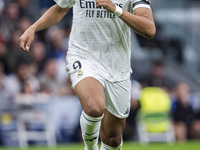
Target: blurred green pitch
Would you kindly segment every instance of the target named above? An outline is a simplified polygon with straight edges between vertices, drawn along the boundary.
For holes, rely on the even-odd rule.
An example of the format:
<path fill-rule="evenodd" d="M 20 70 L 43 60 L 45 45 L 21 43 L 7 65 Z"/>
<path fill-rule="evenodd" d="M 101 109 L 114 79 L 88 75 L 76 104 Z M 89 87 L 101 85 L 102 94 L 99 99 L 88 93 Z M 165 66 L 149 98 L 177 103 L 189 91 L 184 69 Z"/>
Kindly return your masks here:
<path fill-rule="evenodd" d="M 123 148 L 123 150 L 200 150 L 200 141 L 190 141 L 188 142 L 183 143 L 179 143 L 169 144 L 171 145 L 164 143 L 153 143 L 143 146 L 145 145 L 140 145 L 139 143 L 131 142 L 125 142 Z M 82 150 L 84 149 L 84 145 L 82 144 L 76 143 L 78 144 L 73 144 L 59 145 L 55 148 L 50 148 L 52 149 L 45 147 L 31 147 L 26 150 Z M 8 148 L 0 147 L 0 150 L 21 150 L 18 148 Z"/>

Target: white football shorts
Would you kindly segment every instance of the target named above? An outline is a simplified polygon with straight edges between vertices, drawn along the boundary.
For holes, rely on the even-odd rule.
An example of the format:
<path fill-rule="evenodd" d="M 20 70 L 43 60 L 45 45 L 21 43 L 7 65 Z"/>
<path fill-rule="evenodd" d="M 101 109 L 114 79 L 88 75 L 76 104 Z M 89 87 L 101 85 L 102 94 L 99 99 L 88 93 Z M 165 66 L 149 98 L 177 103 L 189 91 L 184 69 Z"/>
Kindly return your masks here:
<path fill-rule="evenodd" d="M 66 70 L 70 76 L 72 83 L 72 88 L 74 88 L 77 83 L 83 79 L 87 77 L 92 77 L 99 81 L 104 87 L 105 89 L 105 95 L 106 105 L 105 107 L 110 113 L 119 118 L 127 118 L 129 114 L 130 110 L 131 89 L 131 83 L 130 79 L 124 80 L 123 81 L 111 82 L 105 79 L 102 75 L 102 66 L 97 62 L 93 60 L 86 59 L 78 56 L 74 56 L 72 57 L 71 58 L 67 60 L 68 64 Z"/>

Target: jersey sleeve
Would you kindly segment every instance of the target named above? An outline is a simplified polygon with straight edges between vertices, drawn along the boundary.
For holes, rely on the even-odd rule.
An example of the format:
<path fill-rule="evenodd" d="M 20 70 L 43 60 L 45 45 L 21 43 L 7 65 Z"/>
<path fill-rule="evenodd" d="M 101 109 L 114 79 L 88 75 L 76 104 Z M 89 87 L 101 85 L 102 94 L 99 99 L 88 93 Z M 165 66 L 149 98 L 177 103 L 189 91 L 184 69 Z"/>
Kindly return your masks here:
<path fill-rule="evenodd" d="M 136 8 L 143 7 L 151 9 L 150 4 L 151 4 L 151 0 L 131 0 L 132 8 L 133 12 Z"/>
<path fill-rule="evenodd" d="M 59 6 L 62 8 L 70 7 L 69 8 L 73 7 L 73 5 L 74 5 L 76 0 L 54 0 L 58 5 Z"/>

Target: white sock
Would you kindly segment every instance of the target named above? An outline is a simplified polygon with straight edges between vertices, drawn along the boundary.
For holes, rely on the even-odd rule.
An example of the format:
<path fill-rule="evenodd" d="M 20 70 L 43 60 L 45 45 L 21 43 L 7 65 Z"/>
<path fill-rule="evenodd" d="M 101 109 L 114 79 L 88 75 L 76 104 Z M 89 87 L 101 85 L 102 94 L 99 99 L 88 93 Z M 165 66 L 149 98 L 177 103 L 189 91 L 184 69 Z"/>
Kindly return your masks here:
<path fill-rule="evenodd" d="M 103 116 L 99 117 L 91 117 L 84 113 L 84 112 L 83 110 L 80 118 L 80 124 L 82 132 L 82 135 L 85 146 L 85 150 L 99 150 L 98 145 L 99 133 L 102 117 L 103 119 Z"/>
<path fill-rule="evenodd" d="M 101 149 L 99 150 L 122 150 L 123 141 L 122 143 L 121 141 L 121 144 L 117 147 L 112 147 L 103 143 L 102 141 L 101 143 Z"/>

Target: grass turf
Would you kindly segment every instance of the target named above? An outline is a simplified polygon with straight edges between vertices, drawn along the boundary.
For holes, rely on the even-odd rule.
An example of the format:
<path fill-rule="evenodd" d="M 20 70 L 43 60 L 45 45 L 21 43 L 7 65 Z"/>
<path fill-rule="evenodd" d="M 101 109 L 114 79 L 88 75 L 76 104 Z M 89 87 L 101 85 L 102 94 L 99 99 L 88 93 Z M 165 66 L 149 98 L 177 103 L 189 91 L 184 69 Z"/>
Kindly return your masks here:
<path fill-rule="evenodd" d="M 164 143 L 152 143 L 144 146 L 134 142 L 125 142 L 123 146 L 123 150 L 200 150 L 200 141 L 192 141 L 183 143 L 179 143 L 169 144 L 171 145 Z M 50 148 L 52 149 L 45 147 L 30 147 L 26 150 L 83 150 L 84 148 L 83 144 L 80 144 L 79 143 L 75 144 L 59 145 L 55 148 Z M 10 148 L 0 147 L 0 150 L 21 150 L 18 148 Z"/>

